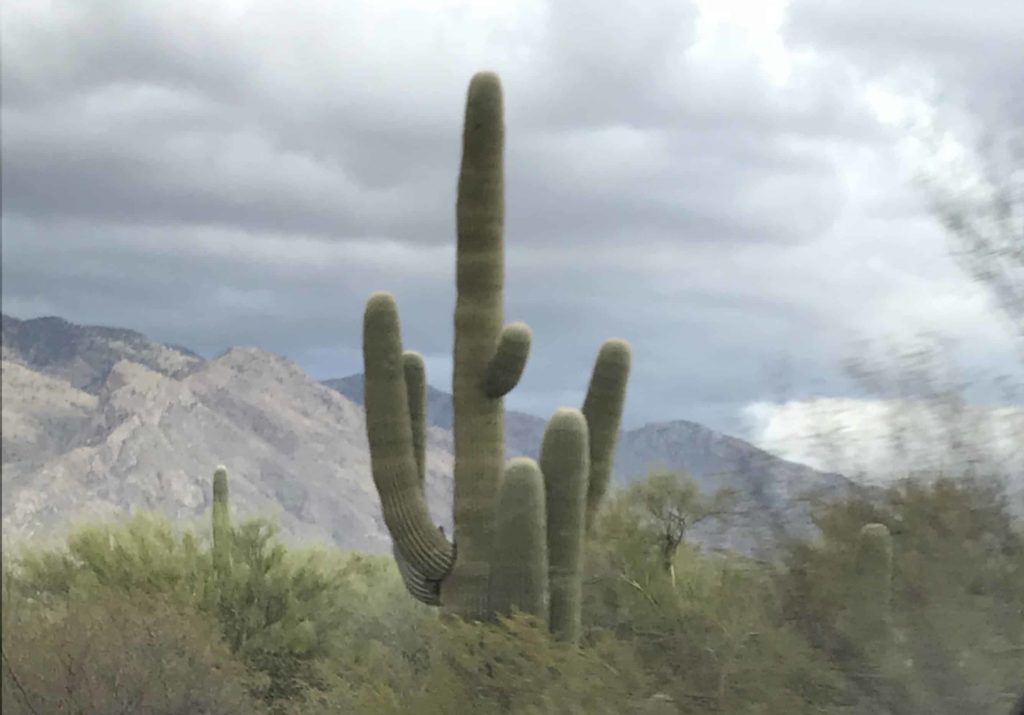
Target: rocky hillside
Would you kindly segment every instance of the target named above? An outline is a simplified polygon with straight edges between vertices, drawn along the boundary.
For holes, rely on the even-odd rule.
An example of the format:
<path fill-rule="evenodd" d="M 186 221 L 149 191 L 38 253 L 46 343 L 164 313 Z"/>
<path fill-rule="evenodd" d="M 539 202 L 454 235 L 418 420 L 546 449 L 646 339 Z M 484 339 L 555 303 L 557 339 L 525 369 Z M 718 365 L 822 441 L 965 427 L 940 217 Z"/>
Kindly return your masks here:
<path fill-rule="evenodd" d="M 238 515 L 275 514 L 289 538 L 330 542 L 353 549 L 382 550 L 388 544 L 370 474 L 359 376 L 319 383 L 290 361 L 256 348 L 235 348 L 209 361 L 184 349 L 156 343 L 133 331 L 74 325 L 55 317 L 22 321 L 3 316 L 3 537 L 59 538 L 68 524 L 78 520 L 122 514 L 132 507 L 159 510 L 174 520 L 206 526 L 213 466 L 224 462 L 231 470 L 233 504 Z M 845 479 L 780 460 L 746 443 L 685 421 L 646 426 L 622 433 L 615 475 L 620 482 L 645 473 L 649 464 L 688 469 L 705 487 L 734 486 L 742 496 L 743 516 L 728 524 L 709 524 L 694 535 L 711 545 L 736 547 L 750 551 L 780 535 L 809 529 L 804 492 L 836 493 L 853 487 Z M 450 529 L 451 395 L 432 388 L 429 396 L 428 499 L 437 521 Z M 508 414 L 509 455 L 536 455 L 546 421 L 513 411 Z"/>
<path fill-rule="evenodd" d="M 48 375 L 62 379 L 73 387 L 93 391 L 97 390 L 114 364 L 121 360 L 129 360 L 171 377 L 183 377 L 203 362 L 201 357 L 184 348 L 157 343 L 132 330 L 95 326 L 79 326 L 57 317 L 46 317 L 23 321 L 7 315 L 2 315 L 2 359 L 24 364 Z"/>
<path fill-rule="evenodd" d="M 159 510 L 177 521 L 205 520 L 209 508 L 212 468 L 222 462 L 231 469 L 233 504 L 240 515 L 275 514 L 290 537 L 332 542 L 351 548 L 378 550 L 388 547 L 371 480 L 362 408 L 314 380 L 291 362 L 256 348 L 235 348 L 212 361 L 148 341 L 138 334 L 72 325 L 56 319 L 18 322 L 5 317 L 3 341 L 3 534 L 6 540 L 29 536 L 58 539 L 71 521 L 121 514 L 131 507 Z M 438 430 L 431 430 L 428 447 L 429 499 L 440 517 L 450 499 L 451 457 L 443 447 L 449 440 Z M 8 342 L 8 326 L 15 326 L 20 340 Z M 38 346 L 24 336 L 43 336 L 48 342 Z M 65 335 L 73 347 L 61 344 L 54 335 Z"/>

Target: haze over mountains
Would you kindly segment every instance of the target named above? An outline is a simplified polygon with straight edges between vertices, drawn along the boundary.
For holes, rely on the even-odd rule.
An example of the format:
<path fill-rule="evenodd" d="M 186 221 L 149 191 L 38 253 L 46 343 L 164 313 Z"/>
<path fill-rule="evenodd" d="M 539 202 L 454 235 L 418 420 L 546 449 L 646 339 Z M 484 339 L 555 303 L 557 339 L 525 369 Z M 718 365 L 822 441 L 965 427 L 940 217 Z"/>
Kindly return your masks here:
<path fill-rule="evenodd" d="M 232 505 L 237 518 L 258 515 L 276 516 L 288 540 L 316 540 L 354 549 L 381 551 L 389 547 L 369 469 L 360 375 L 318 382 L 291 361 L 254 347 L 236 347 L 209 361 L 182 347 L 159 344 L 132 330 L 75 325 L 56 317 L 23 320 L 2 316 L 3 401 L 2 406 L 3 538 L 60 538 L 69 524 L 82 519 L 123 515 L 131 508 L 158 509 L 176 522 L 194 522 L 205 533 L 210 504 L 210 483 L 214 466 L 226 463 L 231 475 Z M 658 465 L 688 470 L 706 490 L 730 485 L 740 494 L 740 514 L 726 523 L 706 523 L 693 532 L 694 538 L 711 546 L 729 546 L 751 552 L 786 533 L 806 533 L 810 527 L 806 494 L 835 495 L 857 487 L 843 477 L 779 459 L 740 440 L 682 420 L 653 424 L 621 433 L 614 479 L 622 484 Z M 452 423 L 451 395 L 431 387 L 428 399 L 428 501 L 436 521 L 450 530 Z M 538 416 L 507 412 L 507 456 L 537 455 L 546 421 Z"/>

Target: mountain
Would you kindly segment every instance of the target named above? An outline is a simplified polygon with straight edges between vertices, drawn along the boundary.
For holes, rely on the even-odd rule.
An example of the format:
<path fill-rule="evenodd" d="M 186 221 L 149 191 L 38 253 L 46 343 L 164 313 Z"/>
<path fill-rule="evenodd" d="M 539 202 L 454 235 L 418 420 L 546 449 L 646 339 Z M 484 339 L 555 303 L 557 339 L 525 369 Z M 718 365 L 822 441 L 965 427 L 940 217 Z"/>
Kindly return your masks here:
<path fill-rule="evenodd" d="M 75 325 L 58 318 L 22 320 L 3 315 L 3 446 L 2 514 L 4 539 L 59 538 L 73 521 L 119 515 L 134 507 L 161 511 L 173 520 L 207 527 L 212 469 L 222 462 L 230 469 L 233 507 L 238 519 L 251 515 L 275 515 L 289 540 L 317 540 L 375 552 L 389 547 L 369 469 L 360 375 L 319 383 L 290 361 L 254 347 L 237 347 L 210 361 L 182 348 L 157 343 L 134 331 Z M 839 494 L 856 487 L 843 478 L 781 460 L 748 444 L 690 422 L 677 421 L 646 426 L 621 433 L 615 471 L 619 483 L 644 474 L 648 464 L 687 469 L 706 489 L 732 485 L 740 493 L 743 516 L 728 523 L 704 524 L 692 535 L 707 544 L 753 551 L 787 533 L 806 533 L 810 528 L 804 493 Z M 428 396 L 428 502 L 436 520 L 450 531 L 452 450 L 451 395 L 431 387 Z M 507 413 L 508 455 L 537 455 L 546 421 L 537 417 L 512 411 Z"/>
<path fill-rule="evenodd" d="M 157 343 L 132 330 L 95 326 L 79 326 L 57 317 L 44 317 L 25 321 L 6 315 L 2 315 L 2 359 L 20 363 L 49 375 L 65 380 L 73 387 L 93 392 L 99 387 L 114 364 L 121 360 L 129 360 L 171 377 L 183 377 L 204 361 L 201 357 L 183 348 Z"/>
<path fill-rule="evenodd" d="M 71 522 L 123 514 L 130 507 L 157 510 L 178 521 L 200 520 L 198 528 L 206 528 L 213 468 L 222 462 L 230 468 L 233 507 L 238 515 L 275 515 L 289 538 L 337 543 L 346 547 L 378 551 L 388 546 L 370 473 L 362 408 L 313 379 L 291 362 L 256 348 L 234 348 L 212 361 L 155 343 L 134 332 L 72 325 L 54 318 L 20 321 L 4 316 L 2 376 L 3 456 L 2 504 L 3 538 L 42 537 L 58 540 Z M 448 512 L 440 505 L 450 503 L 451 456 L 446 450 L 446 435 L 432 429 L 428 435 L 428 501 L 439 516 Z"/>

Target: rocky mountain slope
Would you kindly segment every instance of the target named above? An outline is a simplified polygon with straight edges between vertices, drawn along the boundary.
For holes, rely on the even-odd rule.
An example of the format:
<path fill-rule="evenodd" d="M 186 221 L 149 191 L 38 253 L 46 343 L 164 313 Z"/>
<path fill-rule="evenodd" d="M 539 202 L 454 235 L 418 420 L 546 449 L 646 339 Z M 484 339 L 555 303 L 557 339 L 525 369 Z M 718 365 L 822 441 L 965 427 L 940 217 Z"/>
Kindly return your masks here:
<path fill-rule="evenodd" d="M 233 506 L 239 515 L 275 515 L 285 533 L 296 539 L 331 542 L 352 548 L 382 550 L 388 546 L 371 478 L 362 409 L 338 393 L 318 383 L 291 362 L 256 348 L 235 348 L 210 361 L 134 336 L 129 344 L 121 335 L 46 319 L 47 347 L 8 340 L 7 325 L 15 325 L 21 338 L 39 329 L 33 321 L 9 322 L 5 316 L 3 375 L 3 538 L 59 538 L 68 524 L 79 520 L 123 514 L 130 507 L 159 510 L 178 522 L 197 520 L 205 529 L 213 467 L 222 462 L 230 467 Z M 451 456 L 444 450 L 445 436 L 432 429 L 428 441 L 428 497 L 439 516 L 450 499 Z M 60 345 L 61 334 L 81 348 L 81 354 Z"/>
<path fill-rule="evenodd" d="M 2 358 L 25 364 L 48 375 L 62 379 L 73 387 L 93 391 L 97 390 L 113 365 L 120 360 L 129 360 L 171 377 L 183 377 L 203 362 L 203 358 L 184 348 L 157 343 L 132 330 L 95 326 L 79 326 L 57 317 L 46 317 L 23 321 L 8 315 L 2 315 Z"/>
<path fill-rule="evenodd" d="M 232 500 L 237 516 L 276 515 L 287 537 L 376 551 L 389 546 L 370 474 L 359 376 L 319 383 L 290 361 L 256 348 L 235 348 L 209 361 L 184 349 L 156 343 L 133 331 L 74 325 L 55 317 L 22 321 L 3 316 L 3 534 L 5 539 L 60 538 L 67 526 L 77 520 L 122 514 L 132 507 L 159 510 L 178 522 L 192 522 L 205 531 L 213 467 L 224 462 L 232 474 Z M 783 533 L 804 532 L 809 528 L 805 491 L 834 494 L 854 487 L 846 479 L 780 460 L 746 443 L 685 421 L 650 425 L 621 434 L 615 477 L 621 482 L 646 472 L 648 464 L 687 469 L 706 487 L 733 486 L 741 494 L 743 515 L 727 524 L 708 524 L 693 535 L 713 546 L 731 546 L 750 551 Z M 450 529 L 452 447 L 450 394 L 431 389 L 428 405 L 428 499 L 437 522 Z M 508 414 L 509 456 L 537 454 L 546 420 L 512 411 Z"/>

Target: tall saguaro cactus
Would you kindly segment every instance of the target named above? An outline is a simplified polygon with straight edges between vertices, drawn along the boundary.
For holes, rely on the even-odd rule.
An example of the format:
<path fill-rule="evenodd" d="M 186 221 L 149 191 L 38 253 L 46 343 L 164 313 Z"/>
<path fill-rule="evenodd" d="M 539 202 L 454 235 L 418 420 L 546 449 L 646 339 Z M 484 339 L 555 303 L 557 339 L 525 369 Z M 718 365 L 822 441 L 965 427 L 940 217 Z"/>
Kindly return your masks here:
<path fill-rule="evenodd" d="M 373 474 L 397 562 L 408 590 L 418 599 L 465 618 L 484 620 L 515 607 L 548 619 L 553 633 L 574 641 L 579 631 L 581 549 L 584 537 L 608 485 L 630 363 L 630 349 L 623 340 L 608 340 L 599 351 L 583 410 L 561 409 L 553 416 L 545 435 L 540 464 L 522 457 L 505 466 L 503 398 L 518 384 L 530 350 L 531 332 L 524 323 L 504 324 L 503 165 L 504 135 L 502 89 L 496 74 L 482 71 L 472 78 L 467 97 L 457 204 L 457 292 L 454 351 L 454 543 L 450 543 L 430 519 L 424 494 L 425 456 L 424 376 L 421 356 L 402 350 L 397 303 L 389 293 L 375 293 L 368 301 L 364 318 L 365 405 Z"/>

